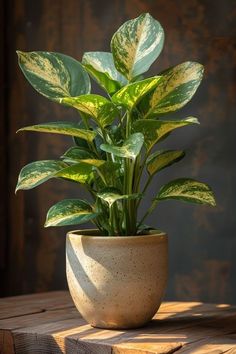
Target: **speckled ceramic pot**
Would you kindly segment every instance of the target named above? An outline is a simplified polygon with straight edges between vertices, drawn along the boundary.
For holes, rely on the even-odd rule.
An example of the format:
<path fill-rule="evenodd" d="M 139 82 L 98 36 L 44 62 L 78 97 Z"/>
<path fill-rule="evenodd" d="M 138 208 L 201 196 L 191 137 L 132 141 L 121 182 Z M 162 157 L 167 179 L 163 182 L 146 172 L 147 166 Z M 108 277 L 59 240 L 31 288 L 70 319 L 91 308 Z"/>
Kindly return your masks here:
<path fill-rule="evenodd" d="M 103 237 L 95 230 L 72 231 L 67 234 L 66 249 L 66 257 L 67 279 L 70 292 L 76 307 L 86 321 L 95 327 L 106 328 L 134 328 L 142 326 L 152 319 L 159 307 L 166 287 L 168 263 L 168 242 L 166 234 L 157 231 L 153 231 L 146 235 L 140 236 L 114 237 Z"/>

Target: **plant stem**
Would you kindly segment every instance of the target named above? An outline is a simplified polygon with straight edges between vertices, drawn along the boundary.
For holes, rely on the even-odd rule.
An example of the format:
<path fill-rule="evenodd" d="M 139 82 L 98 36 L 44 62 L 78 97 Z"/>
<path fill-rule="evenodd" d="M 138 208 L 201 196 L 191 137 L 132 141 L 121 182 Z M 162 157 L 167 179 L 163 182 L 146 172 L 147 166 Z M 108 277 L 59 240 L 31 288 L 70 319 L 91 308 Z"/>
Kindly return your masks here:
<path fill-rule="evenodd" d="M 146 217 L 150 215 L 156 207 L 157 203 L 158 205 L 158 201 L 156 198 L 152 203 L 150 207 L 144 215 L 142 219 L 140 221 L 137 227 L 138 229 L 140 226 L 146 218 Z"/>

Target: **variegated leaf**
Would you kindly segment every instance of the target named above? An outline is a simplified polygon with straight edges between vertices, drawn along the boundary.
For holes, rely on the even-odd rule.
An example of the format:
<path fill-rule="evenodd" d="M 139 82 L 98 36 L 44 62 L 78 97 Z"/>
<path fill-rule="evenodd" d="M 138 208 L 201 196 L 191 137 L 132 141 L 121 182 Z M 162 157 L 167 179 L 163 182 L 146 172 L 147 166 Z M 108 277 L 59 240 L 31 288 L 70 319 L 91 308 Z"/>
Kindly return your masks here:
<path fill-rule="evenodd" d="M 144 136 L 144 143 L 147 150 L 147 152 L 149 152 L 155 144 L 166 136 L 167 134 L 176 129 L 182 127 L 189 125 L 195 124 L 199 124 L 198 120 L 196 118 L 190 117 L 188 118 L 183 120 L 177 121 L 166 121 L 146 119 L 142 119 L 138 120 L 133 123 L 133 131 L 142 133 Z"/>
<path fill-rule="evenodd" d="M 201 204 L 207 204 L 212 206 L 216 205 L 215 199 L 212 191 L 210 187 L 206 184 L 192 179 L 185 178 L 181 178 L 172 181 L 163 186 L 160 190 L 156 198 L 156 199 L 160 200 L 173 199 L 177 199 L 189 202 Z"/>
<path fill-rule="evenodd" d="M 172 150 L 167 150 L 165 151 L 158 151 L 149 156 L 146 163 L 148 172 L 151 176 L 163 169 L 181 160 L 185 155 L 184 151 Z"/>
<path fill-rule="evenodd" d="M 106 144 L 102 144 L 100 147 L 102 150 L 112 154 L 116 156 L 132 159 L 135 159 L 139 154 L 142 148 L 144 141 L 144 137 L 142 133 L 135 133 L 130 136 L 127 140 L 125 140 L 122 146 L 118 146 Z"/>
<path fill-rule="evenodd" d="M 60 177 L 65 179 L 83 184 L 88 184 L 92 182 L 93 178 L 93 174 L 92 170 L 93 168 L 91 164 L 87 164 L 83 162 L 80 162 L 80 163 L 69 166 L 57 172 L 53 177 Z"/>
<path fill-rule="evenodd" d="M 45 182 L 51 178 L 59 171 L 67 167 L 67 166 L 68 165 L 61 161 L 51 160 L 42 160 L 44 161 L 39 161 L 33 162 L 24 166 L 20 172 L 17 183 L 16 190 L 24 190 L 31 189 Z"/>
<path fill-rule="evenodd" d="M 140 199 L 142 196 L 143 195 L 138 193 L 126 195 L 122 195 L 120 191 L 115 188 L 109 187 L 111 188 L 106 188 L 101 191 L 102 192 L 97 193 L 97 196 L 101 199 L 105 201 L 109 204 L 109 208 L 110 207 L 117 201 L 119 200 L 123 200 Z"/>
<path fill-rule="evenodd" d="M 150 78 L 127 85 L 121 89 L 115 94 L 113 95 L 112 100 L 114 103 L 126 106 L 129 110 L 132 110 L 144 96 L 154 88 L 158 83 L 161 78 L 162 77 L 156 77 Z"/>
<path fill-rule="evenodd" d="M 143 112 L 145 118 L 150 118 L 153 116 L 173 112 L 178 110 L 188 103 L 191 99 L 195 93 L 202 79 L 204 70 L 202 65 L 198 63 L 194 62 L 184 62 L 164 72 L 162 78 L 152 93 L 144 98 L 140 105 L 140 108 Z"/>
<path fill-rule="evenodd" d="M 116 106 L 111 102 L 107 99 L 105 97 L 93 94 L 88 94 L 90 95 L 86 95 L 75 97 L 69 97 L 63 98 L 59 101 L 62 103 L 75 108 L 91 117 L 103 128 L 111 124 L 114 120 L 118 112 Z"/>
<path fill-rule="evenodd" d="M 72 136 L 74 137 L 78 137 L 89 142 L 93 141 L 96 135 L 96 132 L 90 130 L 80 129 L 78 123 L 58 122 L 52 122 L 48 123 L 45 123 L 26 127 L 19 129 L 18 132 L 21 131 L 33 131 L 38 132 L 53 133 Z"/>
<path fill-rule="evenodd" d="M 94 78 L 97 83 L 111 95 L 112 95 L 128 82 L 116 69 L 114 63 L 112 54 L 108 52 L 88 52 L 83 55 L 82 63 L 86 69 L 89 74 Z"/>
<path fill-rule="evenodd" d="M 50 208 L 47 214 L 45 225 L 45 227 L 56 226 L 63 226 L 80 224 L 85 223 L 97 217 L 97 214 L 93 210 L 91 206 L 86 202 L 82 200 L 76 199 L 67 199 L 61 201 Z"/>
<path fill-rule="evenodd" d="M 111 42 L 111 47 L 116 68 L 120 72 L 129 80 L 147 71 L 151 65 L 156 59 L 162 50 L 164 41 L 164 32 L 159 22 L 154 19 L 150 14 L 144 13 L 137 18 L 128 21 L 123 24 L 113 36 Z"/>
<path fill-rule="evenodd" d="M 16 191 L 21 189 L 22 190 L 31 189 L 53 178 L 62 178 L 83 184 L 91 182 L 93 178 L 92 165 L 81 162 L 71 166 L 69 166 L 65 163 L 61 161 L 46 160 L 39 161 L 33 162 L 23 167 L 19 175 L 18 182 L 16 187 Z"/>
<path fill-rule="evenodd" d="M 32 86 L 41 94 L 50 99 L 58 101 L 59 98 L 63 97 L 84 95 L 90 92 L 90 80 L 88 74 L 80 63 L 74 59 L 66 55 L 58 53 L 37 51 L 39 52 L 25 52 L 17 51 L 19 63 L 19 65 L 23 73 Z"/>

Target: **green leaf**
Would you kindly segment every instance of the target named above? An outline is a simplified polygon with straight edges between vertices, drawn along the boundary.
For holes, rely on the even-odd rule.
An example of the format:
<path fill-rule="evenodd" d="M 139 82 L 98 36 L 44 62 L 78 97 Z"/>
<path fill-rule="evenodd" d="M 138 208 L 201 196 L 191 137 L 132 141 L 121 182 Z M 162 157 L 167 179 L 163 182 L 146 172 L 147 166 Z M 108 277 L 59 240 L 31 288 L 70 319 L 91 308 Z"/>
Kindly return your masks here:
<path fill-rule="evenodd" d="M 155 144 L 167 135 L 167 134 L 176 129 L 182 127 L 189 125 L 195 124 L 199 124 L 198 120 L 196 118 L 190 117 L 189 118 L 177 121 L 166 121 L 146 119 L 141 119 L 134 122 L 132 128 L 134 132 L 141 132 L 144 136 L 144 143 L 147 150 L 149 152 Z"/>
<path fill-rule="evenodd" d="M 112 100 L 114 103 L 124 105 L 130 110 L 132 110 L 144 96 L 154 88 L 158 83 L 161 78 L 162 77 L 155 76 L 157 77 L 150 78 L 130 84 L 126 86 L 121 89 L 115 94 L 113 95 Z"/>
<path fill-rule="evenodd" d="M 107 52 L 88 52 L 83 55 L 82 63 L 86 69 L 89 74 L 94 78 L 97 83 L 111 95 L 112 95 L 117 91 L 124 85 L 128 82 L 116 69 L 113 61 L 113 57 L 111 53 Z"/>
<path fill-rule="evenodd" d="M 185 178 L 181 178 L 172 181 L 163 186 L 160 190 L 158 195 L 157 195 L 156 199 L 160 200 L 173 199 L 183 200 L 183 201 L 201 204 L 207 204 L 213 206 L 217 205 L 216 204 L 213 193 L 210 187 L 206 184 L 192 179 Z"/>
<path fill-rule="evenodd" d="M 114 203 L 119 200 L 126 200 L 137 199 L 142 198 L 142 194 L 137 193 L 128 195 L 122 195 L 120 191 L 115 188 L 111 187 L 107 188 L 96 194 L 101 199 L 105 201 L 109 204 L 109 207 L 111 207 L 113 203 Z"/>
<path fill-rule="evenodd" d="M 88 94 L 90 95 L 86 95 L 75 97 L 68 97 L 60 99 L 60 103 L 62 103 L 75 108 L 84 113 L 90 116 L 103 128 L 112 123 L 118 113 L 118 111 L 115 105 L 107 99 L 105 97 L 93 94 Z"/>
<path fill-rule="evenodd" d="M 78 199 L 65 199 L 54 205 L 50 208 L 47 214 L 45 225 L 45 227 L 56 226 L 63 226 L 79 224 L 85 223 L 92 219 L 96 218 L 97 214 L 93 210 L 90 205 L 86 202 Z"/>
<path fill-rule="evenodd" d="M 158 151 L 149 156 L 146 163 L 148 172 L 151 176 L 163 169 L 179 161 L 185 156 L 185 152 L 180 150 L 181 151 L 175 150 L 168 150 L 166 151 Z"/>
<path fill-rule="evenodd" d="M 144 99 L 141 103 L 140 109 L 142 110 L 145 118 L 150 118 L 156 115 L 173 112 L 178 110 L 188 103 L 191 99 L 195 93 L 202 79 L 204 69 L 202 65 L 198 63 L 194 62 L 184 62 L 164 72 L 162 78 L 152 93 L 146 97 Z"/>
<path fill-rule="evenodd" d="M 16 132 L 23 131 L 32 131 L 49 133 L 53 133 L 78 137 L 87 141 L 92 142 L 96 136 L 96 132 L 90 130 L 80 129 L 78 127 L 78 123 L 58 122 L 49 122 L 51 123 L 46 123 L 25 127 L 20 129 Z"/>
<path fill-rule="evenodd" d="M 25 52 L 17 51 L 19 63 L 21 69 L 26 78 L 34 88 L 36 90 L 41 94 L 50 99 L 57 101 L 60 97 L 77 96 L 86 94 L 90 92 L 90 80 L 88 74 L 80 63 L 74 59 L 66 55 L 58 53 L 37 51 L 39 52 Z"/>
<path fill-rule="evenodd" d="M 150 14 L 144 13 L 137 18 L 128 21 L 123 24 L 113 36 L 111 42 L 111 47 L 116 68 L 123 75 L 129 80 L 147 71 L 151 65 L 159 55 L 163 47 L 164 39 L 164 32 L 159 22 L 154 19 Z"/>
<path fill-rule="evenodd" d="M 81 161 L 82 160 L 94 158 L 94 156 L 91 152 L 86 149 L 78 147 L 73 147 L 69 149 L 60 157 L 66 162 L 77 163 Z"/>
<path fill-rule="evenodd" d="M 59 171 L 67 167 L 67 166 L 64 162 L 60 161 L 52 160 L 41 160 L 43 161 L 39 161 L 33 162 L 24 166 L 20 172 L 17 183 L 16 190 L 26 190 L 31 189 L 43 183 L 51 178 Z"/>
<path fill-rule="evenodd" d="M 106 144 L 102 144 L 100 147 L 102 150 L 112 154 L 116 156 L 134 159 L 137 157 L 141 150 L 144 142 L 144 137 L 142 133 L 135 133 L 130 136 L 127 140 L 125 140 L 122 146 L 118 146 Z"/>

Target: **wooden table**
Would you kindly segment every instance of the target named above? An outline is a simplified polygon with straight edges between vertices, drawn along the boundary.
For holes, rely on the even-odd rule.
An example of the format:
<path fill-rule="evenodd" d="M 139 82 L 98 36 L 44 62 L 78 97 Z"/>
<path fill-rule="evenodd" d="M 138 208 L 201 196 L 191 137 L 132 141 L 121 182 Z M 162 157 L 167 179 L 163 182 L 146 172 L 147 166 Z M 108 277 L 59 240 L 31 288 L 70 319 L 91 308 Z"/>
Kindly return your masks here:
<path fill-rule="evenodd" d="M 164 302 L 156 316 L 145 328 L 133 330 L 103 330 L 93 328 L 84 321 L 74 307 L 68 292 L 60 291 L 0 299 L 0 354 L 19 353 L 25 354 L 29 353 L 38 354 L 56 353 L 91 354 L 95 353 L 104 354 L 146 354 L 153 353 L 166 354 L 175 353 L 180 354 L 185 353 L 206 353 L 217 354 L 221 353 L 236 354 L 236 306 L 220 304 L 205 304 L 198 302 Z"/>

